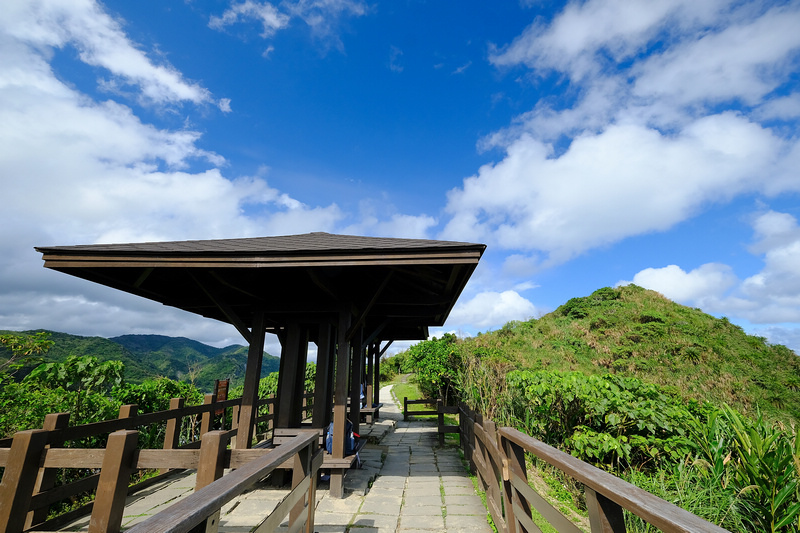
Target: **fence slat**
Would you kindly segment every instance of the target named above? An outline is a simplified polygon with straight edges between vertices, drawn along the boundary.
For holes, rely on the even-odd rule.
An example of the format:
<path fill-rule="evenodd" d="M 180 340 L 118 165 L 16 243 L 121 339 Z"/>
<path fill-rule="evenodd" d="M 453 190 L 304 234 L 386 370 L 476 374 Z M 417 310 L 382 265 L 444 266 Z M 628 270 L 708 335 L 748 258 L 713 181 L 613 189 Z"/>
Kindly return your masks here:
<path fill-rule="evenodd" d="M 560 533 L 582 533 L 580 529 L 547 501 L 541 495 L 528 485 L 527 481 L 512 473 L 510 481 L 519 494 Z"/>

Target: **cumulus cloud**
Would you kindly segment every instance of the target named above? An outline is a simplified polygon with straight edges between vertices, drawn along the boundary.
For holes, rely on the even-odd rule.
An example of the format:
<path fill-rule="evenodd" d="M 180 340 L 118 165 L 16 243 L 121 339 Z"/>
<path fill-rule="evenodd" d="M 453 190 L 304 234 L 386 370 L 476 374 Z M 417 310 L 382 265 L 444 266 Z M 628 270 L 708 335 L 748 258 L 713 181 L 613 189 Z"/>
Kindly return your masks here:
<path fill-rule="evenodd" d="M 553 157 L 551 147 L 525 134 L 509 146 L 502 162 L 483 166 L 477 175 L 465 179 L 462 187 L 449 191 L 446 211 L 452 215 L 444 230 L 445 237 L 465 240 L 480 238 L 508 249 L 545 251 L 549 254 L 549 264 L 563 262 L 586 250 L 646 232 L 666 230 L 695 213 L 706 203 L 724 201 L 744 192 L 765 192 L 771 178 L 786 180 L 785 189 L 800 187 L 796 181 L 793 185 L 781 156 L 786 142 L 774 136 L 772 132 L 732 112 L 698 119 L 677 135 L 665 135 L 641 125 L 623 124 L 609 126 L 601 134 L 587 134 L 575 138 L 569 149 L 559 157 Z"/>
<path fill-rule="evenodd" d="M 706 312 L 722 314 L 754 324 L 787 324 L 800 322 L 800 227 L 796 218 L 789 214 L 770 211 L 757 215 L 752 222 L 756 240 L 749 250 L 763 259 L 763 267 L 759 272 L 744 279 L 737 277 L 730 266 L 716 263 L 708 263 L 688 272 L 676 265 L 642 270 L 633 276 L 632 283 L 657 291 L 680 303 L 702 308 Z M 769 333 L 768 337 L 775 342 L 785 343 L 777 338 L 795 339 L 798 333 L 783 326 L 774 326 L 762 330 Z M 619 284 L 631 283 L 626 281 Z"/>
<path fill-rule="evenodd" d="M 529 301 L 513 290 L 500 292 L 487 291 L 478 293 L 467 301 L 459 301 L 453 309 L 444 328 L 449 324 L 457 324 L 465 327 L 469 325 L 475 328 L 495 328 L 500 327 L 507 322 L 513 320 L 527 320 L 537 314 L 535 306 Z"/>
<path fill-rule="evenodd" d="M 519 269 L 525 262 L 538 268 L 555 265 L 591 249 L 612 244 L 628 237 L 667 230 L 701 211 L 707 204 L 725 202 L 744 194 L 773 195 L 800 189 L 795 170 L 800 162 L 799 140 L 758 121 L 769 112 L 768 100 L 773 91 L 790 81 L 800 48 L 800 34 L 794 30 L 800 22 L 800 8 L 795 4 L 764 8 L 752 3 L 734 5 L 724 2 L 590 0 L 570 3 L 549 22 L 536 21 L 508 46 L 494 50 L 491 59 L 499 68 L 526 67 L 535 78 L 559 74 L 564 95 L 540 101 L 533 109 L 517 117 L 512 125 L 484 138 L 482 148 L 502 148 L 502 160 L 486 165 L 448 194 L 446 212 L 450 215 L 443 236 L 463 240 L 481 239 L 496 246 L 524 252 L 508 267 Z M 779 107 L 791 109 L 795 96 L 790 97 Z"/>
<path fill-rule="evenodd" d="M 637 273 L 633 278 L 632 283 L 656 291 L 677 302 L 691 304 L 703 307 L 703 302 L 717 299 L 739 281 L 730 266 L 716 263 L 708 263 L 688 272 L 676 265 L 670 265 L 660 268 L 648 268 Z M 625 285 L 631 282 L 620 282 L 619 285 Z"/>
<path fill-rule="evenodd" d="M 104 69 L 111 78 L 129 84 L 137 99 L 168 107 L 178 102 L 204 105 L 214 100 L 207 90 L 187 81 L 173 68 L 152 62 L 146 54 L 127 39 L 120 25 L 92 1 L 80 2 L 10 2 L 0 24 L 0 175 L 3 182 L 3 223 L 0 228 L 0 328 L 19 329 L 45 327 L 92 335 L 109 335 L 120 331 L 121 324 L 129 332 L 170 331 L 201 340 L 237 338 L 238 334 L 228 326 L 190 318 L 183 313 L 43 269 L 34 245 L 77 244 L 236 237 L 332 230 L 344 215 L 337 205 L 310 206 L 268 185 L 266 169 L 253 176 L 226 177 L 224 157 L 197 147 L 201 134 L 189 129 L 177 130 L 163 129 L 143 121 L 121 98 L 99 101 L 60 80 L 49 64 L 55 47 L 76 46 L 81 61 Z M 229 100 L 219 100 L 220 110 L 229 111 Z"/>
<path fill-rule="evenodd" d="M 158 104 L 188 102 L 197 104 L 211 102 L 211 96 L 208 90 L 195 83 L 188 81 L 173 67 L 167 64 L 157 64 L 126 36 L 118 22 L 105 12 L 94 0 L 81 0 L 73 2 L 56 2 L 41 0 L 9 0 L 4 3 L 4 14 L 0 21 L 0 31 L 4 50 L 10 51 L 7 47 L 17 48 L 21 44 L 39 50 L 72 46 L 77 49 L 81 62 L 105 69 L 111 77 L 105 82 L 108 87 L 130 85 L 138 87 L 140 99 Z M 8 74 L 22 74 L 23 85 L 27 76 L 23 71 L 30 68 L 24 64 L 8 65 L 9 60 L 20 59 L 18 54 L 4 52 L 6 64 L 3 69 Z M 15 67 L 10 72 L 8 66 Z"/>

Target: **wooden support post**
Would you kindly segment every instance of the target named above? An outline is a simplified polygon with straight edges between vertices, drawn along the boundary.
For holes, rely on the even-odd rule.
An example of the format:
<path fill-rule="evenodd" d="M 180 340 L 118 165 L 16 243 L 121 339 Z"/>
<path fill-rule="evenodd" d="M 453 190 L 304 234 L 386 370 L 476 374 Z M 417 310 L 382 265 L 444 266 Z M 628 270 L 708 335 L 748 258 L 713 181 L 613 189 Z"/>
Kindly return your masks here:
<path fill-rule="evenodd" d="M 371 343 L 368 348 L 367 353 L 366 387 L 365 394 L 366 407 L 372 407 L 375 402 L 373 402 L 374 362 L 377 352 L 377 347 L 375 343 Z"/>
<path fill-rule="evenodd" d="M 334 411 L 332 447 L 333 458 L 338 459 L 344 458 L 345 444 L 346 414 L 346 407 L 348 392 L 348 381 L 350 366 L 350 343 L 347 337 L 347 333 L 351 323 L 352 316 L 349 310 L 342 310 L 339 315 L 337 334 L 336 374 L 336 385 L 334 389 Z M 339 470 L 332 470 L 330 484 L 330 496 L 336 498 L 341 498 L 343 494 L 343 473 Z"/>
<path fill-rule="evenodd" d="M 312 427 L 327 427 L 330 421 L 331 398 L 332 394 L 330 387 L 330 383 L 329 374 L 331 374 L 333 356 L 331 338 L 332 340 L 332 326 L 328 323 L 320 323 L 317 344 L 317 361 L 315 381 L 315 392 L 312 419 Z"/>
<path fill-rule="evenodd" d="M 373 399 L 373 403 L 376 405 L 380 403 L 380 361 L 381 357 L 380 344 L 378 342 L 376 346 L 377 350 L 375 354 L 374 371 Z"/>
<path fill-rule="evenodd" d="M 276 415 L 274 427 L 281 428 L 299 427 L 302 419 L 302 396 L 308 345 L 308 330 L 298 323 L 294 322 L 287 325 L 286 341 L 283 343 L 280 364 L 276 402 Z"/>
<path fill-rule="evenodd" d="M 202 436 L 212 430 L 212 423 L 215 415 L 214 410 L 208 410 L 202 414 L 200 434 L 202 440 Z M 204 405 L 210 405 L 216 402 L 216 395 L 208 393 L 204 395 Z"/>
<path fill-rule="evenodd" d="M 223 477 L 225 455 L 229 440 L 225 431 L 215 430 L 203 434 L 201 444 L 195 487 L 195 492 Z M 208 517 L 204 522 L 192 529 L 192 532 L 205 533 L 217 533 L 219 525 L 220 510 Z"/>
<path fill-rule="evenodd" d="M 362 343 L 363 329 L 359 328 L 353 337 L 352 352 L 351 385 L 350 392 L 350 414 L 349 418 L 353 425 L 353 432 L 360 433 L 359 423 L 360 425 L 361 399 L 361 390 L 364 356 L 365 352 Z"/>
<path fill-rule="evenodd" d="M 70 413 L 65 412 L 63 413 L 54 413 L 46 415 L 44 421 L 42 429 L 51 432 L 47 448 L 62 446 L 64 440 L 60 436 L 60 431 L 68 426 Z M 38 474 L 34 485 L 33 494 L 45 492 L 54 487 L 57 473 L 57 469 L 51 468 L 39 468 Z M 49 512 L 49 506 L 45 506 L 40 508 L 30 511 L 26 519 L 25 529 L 29 529 L 30 527 L 46 520 Z"/>
<path fill-rule="evenodd" d="M 625 533 L 626 529 L 622 507 L 587 486 L 584 487 L 587 510 L 589 515 L 590 529 L 592 533 Z"/>
<path fill-rule="evenodd" d="M 253 427 L 257 409 L 258 397 L 258 392 L 265 339 L 266 319 L 263 311 L 257 311 L 254 316 L 245 375 L 239 418 L 236 445 L 237 450 L 250 448 L 253 434 Z"/>
<path fill-rule="evenodd" d="M 42 453 L 47 443 L 49 431 L 43 429 L 22 431 L 15 434 L 9 452 L 8 458 L 0 486 L 0 531 L 7 533 L 19 533 L 23 531 L 28 513 L 31 499 L 36 481 Z"/>
<path fill-rule="evenodd" d="M 120 430 L 109 435 L 104 455 L 93 508 L 88 529 L 88 533 L 116 533 L 120 531 L 129 481 L 133 469 L 133 465 L 138 438 L 138 432 L 133 430 Z"/>

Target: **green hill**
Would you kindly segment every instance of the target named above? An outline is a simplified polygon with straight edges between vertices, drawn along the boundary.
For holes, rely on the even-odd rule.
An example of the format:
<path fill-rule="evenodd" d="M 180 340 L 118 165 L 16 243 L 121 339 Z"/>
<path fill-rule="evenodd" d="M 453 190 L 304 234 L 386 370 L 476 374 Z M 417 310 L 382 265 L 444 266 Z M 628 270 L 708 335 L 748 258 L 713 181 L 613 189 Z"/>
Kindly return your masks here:
<path fill-rule="evenodd" d="M 515 366 L 528 369 L 575 370 L 590 374 L 608 372 L 638 377 L 644 381 L 671 387 L 685 397 L 729 404 L 751 415 L 758 409 L 771 417 L 786 420 L 800 420 L 800 361 L 794 352 L 781 345 L 771 345 L 763 338 L 749 335 L 725 318 L 716 318 L 696 309 L 676 304 L 656 292 L 630 285 L 617 288 L 602 288 L 585 297 L 571 299 L 553 312 L 538 319 L 506 324 L 503 328 L 463 341 L 463 348 L 508 360 Z"/>
<path fill-rule="evenodd" d="M 49 352 L 43 357 L 43 361 L 62 361 L 69 355 L 85 355 L 97 357 L 100 361 L 119 360 L 125 364 L 127 381 L 138 383 L 146 379 L 163 376 L 178 380 L 193 381 L 201 391 L 211 391 L 215 379 L 231 379 L 231 385 L 236 386 L 243 382 L 247 356 L 247 347 L 239 345 L 217 348 L 187 338 L 156 335 L 125 335 L 108 339 L 100 337 L 86 337 L 51 331 L 50 339 L 55 342 Z M 262 365 L 262 378 L 279 369 L 279 358 L 265 353 Z M 18 372 L 18 377 L 30 372 L 31 367 Z M 5 357 L 0 348 L 0 359 Z"/>

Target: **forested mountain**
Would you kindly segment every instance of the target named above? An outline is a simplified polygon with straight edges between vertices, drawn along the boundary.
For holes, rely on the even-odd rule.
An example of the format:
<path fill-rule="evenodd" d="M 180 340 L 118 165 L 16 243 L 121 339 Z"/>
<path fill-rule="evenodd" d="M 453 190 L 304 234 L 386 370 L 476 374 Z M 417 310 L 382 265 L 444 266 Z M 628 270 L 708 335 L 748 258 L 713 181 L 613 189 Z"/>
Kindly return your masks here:
<path fill-rule="evenodd" d="M 231 379 L 233 387 L 243 381 L 248 349 L 241 345 L 232 345 L 222 348 L 217 348 L 187 338 L 156 335 L 125 335 L 108 339 L 100 337 L 86 337 L 51 331 L 50 339 L 55 342 L 51 349 L 40 358 L 40 362 L 63 361 L 68 355 L 93 356 L 101 361 L 118 360 L 125 364 L 125 376 L 128 381 L 137 383 L 149 378 L 163 376 L 173 379 L 193 382 L 201 391 L 210 392 L 215 379 Z M 279 358 L 265 353 L 262 368 L 262 378 L 279 369 Z M 22 377 L 34 367 L 30 365 L 17 373 Z M 0 347 L 0 361 L 5 357 Z"/>

